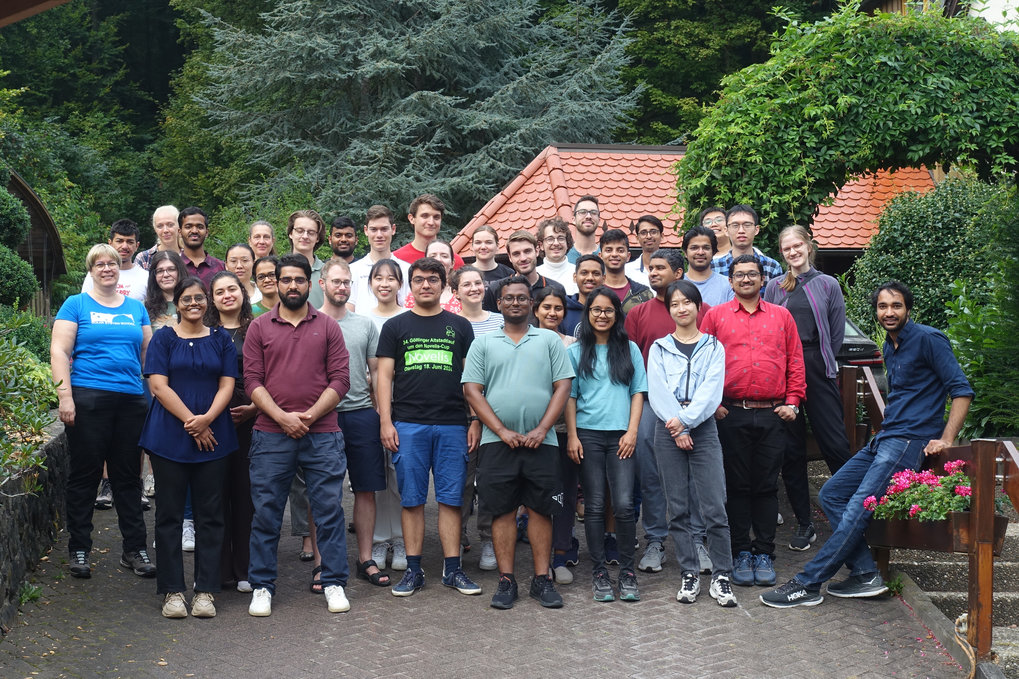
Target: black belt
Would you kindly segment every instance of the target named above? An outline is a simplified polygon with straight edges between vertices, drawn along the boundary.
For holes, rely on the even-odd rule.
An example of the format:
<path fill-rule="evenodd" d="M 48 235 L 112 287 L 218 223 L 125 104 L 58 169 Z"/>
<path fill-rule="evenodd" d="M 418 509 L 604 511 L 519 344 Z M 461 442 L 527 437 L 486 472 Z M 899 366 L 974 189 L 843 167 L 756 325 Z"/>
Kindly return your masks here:
<path fill-rule="evenodd" d="M 784 405 L 784 401 L 780 400 L 774 400 L 760 401 L 745 399 L 741 400 L 727 399 L 723 399 L 722 404 L 727 407 L 737 407 L 745 409 L 758 409 L 773 408 L 779 406 Z"/>

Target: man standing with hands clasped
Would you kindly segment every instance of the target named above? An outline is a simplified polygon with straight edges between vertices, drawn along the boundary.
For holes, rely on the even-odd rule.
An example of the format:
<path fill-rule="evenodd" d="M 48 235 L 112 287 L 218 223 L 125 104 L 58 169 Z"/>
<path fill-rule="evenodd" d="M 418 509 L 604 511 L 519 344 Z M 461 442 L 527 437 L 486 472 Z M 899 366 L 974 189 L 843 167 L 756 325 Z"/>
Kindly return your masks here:
<path fill-rule="evenodd" d="M 907 469 L 918 470 L 925 455 L 937 455 L 953 444 L 966 417 L 974 394 L 953 353 L 948 338 L 937 329 L 914 323 L 909 317 L 914 298 L 908 287 L 897 281 L 889 281 L 879 287 L 872 297 L 877 319 L 888 334 L 883 349 L 889 388 L 889 396 L 881 431 L 826 482 L 819 493 L 819 501 L 831 524 L 832 534 L 800 573 L 779 588 L 761 595 L 761 602 L 772 607 L 814 606 L 822 602 L 821 585 L 835 576 L 844 564 L 850 569 L 849 578 L 827 586 L 827 593 L 840 598 L 866 598 L 881 595 L 888 589 L 879 573 L 864 536 L 877 498 L 884 494 L 894 473 Z M 943 417 L 946 397 L 952 399 L 946 423 Z"/>
<path fill-rule="evenodd" d="M 564 510 L 556 434 L 552 428 L 568 399 L 574 371 L 559 336 L 554 332 L 529 325 L 532 304 L 528 279 L 518 275 L 499 281 L 496 292 L 505 327 L 478 337 L 469 351 L 462 379 L 467 399 L 484 426 L 481 440 L 477 477 L 478 495 L 493 514 L 492 535 L 501 579 L 490 606 L 509 610 L 519 596 L 513 571 L 516 536 L 516 510 L 521 504 L 529 509 L 528 533 L 535 570 L 529 594 L 547 608 L 560 608 L 564 603 L 549 577 L 549 557 L 552 546 L 552 515 Z"/>

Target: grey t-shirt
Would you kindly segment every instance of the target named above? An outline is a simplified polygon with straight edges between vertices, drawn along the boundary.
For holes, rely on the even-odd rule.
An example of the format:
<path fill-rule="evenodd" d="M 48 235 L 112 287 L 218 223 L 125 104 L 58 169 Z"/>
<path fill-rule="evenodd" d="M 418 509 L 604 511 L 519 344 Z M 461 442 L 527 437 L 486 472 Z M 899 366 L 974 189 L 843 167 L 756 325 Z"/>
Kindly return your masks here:
<path fill-rule="evenodd" d="M 340 412 L 347 412 L 372 407 L 367 369 L 367 360 L 375 358 L 379 336 L 379 330 L 370 318 L 348 311 L 344 317 L 338 321 L 349 355 L 350 389 L 336 409 Z"/>

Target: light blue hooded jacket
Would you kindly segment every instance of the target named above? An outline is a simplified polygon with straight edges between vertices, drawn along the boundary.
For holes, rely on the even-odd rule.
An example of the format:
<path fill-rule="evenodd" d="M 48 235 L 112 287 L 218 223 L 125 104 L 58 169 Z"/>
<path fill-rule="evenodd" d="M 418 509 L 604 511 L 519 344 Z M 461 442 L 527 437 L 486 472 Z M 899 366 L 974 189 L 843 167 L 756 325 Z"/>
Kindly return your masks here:
<path fill-rule="evenodd" d="M 694 428 L 713 416 L 722 400 L 725 369 L 725 353 L 723 345 L 713 335 L 703 334 L 689 359 L 677 348 L 671 335 L 656 340 L 650 349 L 647 369 L 649 402 L 657 417 L 664 422 L 676 416 L 689 430 Z M 687 405 L 680 404 L 688 401 Z"/>

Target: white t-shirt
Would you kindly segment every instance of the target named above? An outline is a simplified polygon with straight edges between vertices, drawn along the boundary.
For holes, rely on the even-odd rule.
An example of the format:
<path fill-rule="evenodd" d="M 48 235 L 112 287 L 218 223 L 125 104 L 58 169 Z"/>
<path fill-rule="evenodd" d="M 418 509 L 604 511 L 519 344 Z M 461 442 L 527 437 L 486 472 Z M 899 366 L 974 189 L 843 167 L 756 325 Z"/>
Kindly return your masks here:
<path fill-rule="evenodd" d="M 540 265 L 535 268 L 537 273 L 558 282 L 564 286 L 568 295 L 576 294 L 578 291 L 577 285 L 573 277 L 576 267 L 576 265 L 564 258 L 560 263 L 554 263 L 547 259 Z"/>
<path fill-rule="evenodd" d="M 369 280 L 370 271 L 374 263 L 369 255 L 357 260 L 350 264 L 351 276 L 351 291 L 348 304 L 353 304 L 357 313 L 363 314 L 376 307 L 378 303 L 370 289 Z M 393 256 L 391 259 L 399 266 L 403 275 L 403 283 L 397 294 L 397 304 L 403 306 L 409 293 L 409 264 Z"/>
<path fill-rule="evenodd" d="M 643 253 L 636 259 L 627 263 L 624 267 L 624 272 L 627 277 L 636 282 L 646 285 L 650 285 L 646 269 L 643 264 Z"/>
<path fill-rule="evenodd" d="M 117 287 L 117 292 L 125 296 L 144 302 L 146 295 L 149 271 L 134 263 L 131 269 L 120 269 Z M 91 274 L 86 274 L 82 285 L 81 292 L 91 291 L 95 286 Z"/>

